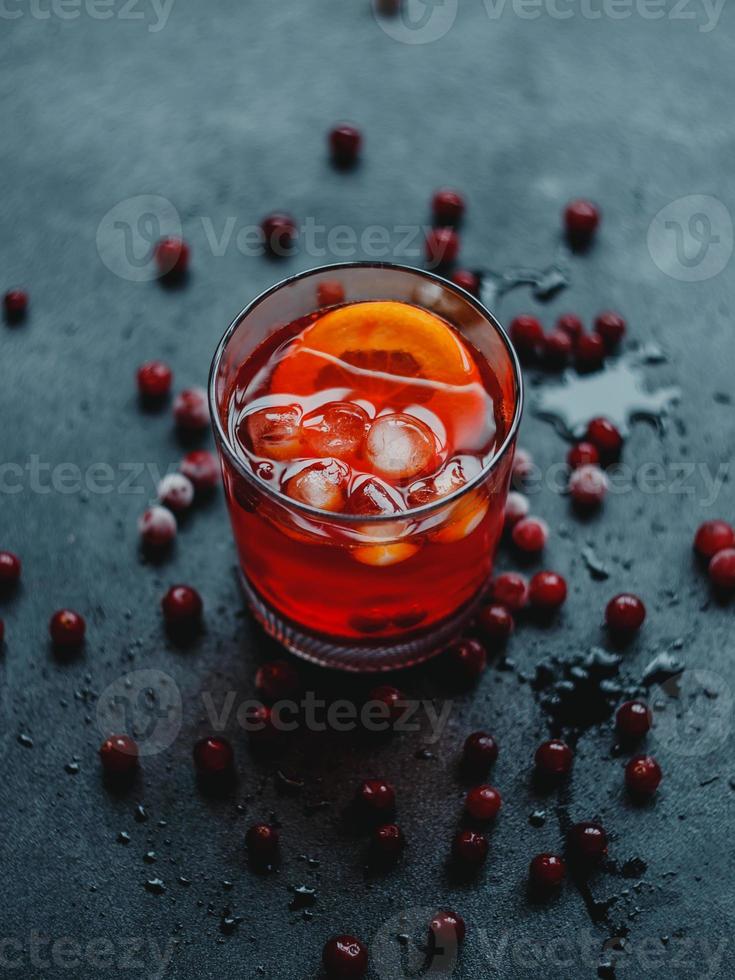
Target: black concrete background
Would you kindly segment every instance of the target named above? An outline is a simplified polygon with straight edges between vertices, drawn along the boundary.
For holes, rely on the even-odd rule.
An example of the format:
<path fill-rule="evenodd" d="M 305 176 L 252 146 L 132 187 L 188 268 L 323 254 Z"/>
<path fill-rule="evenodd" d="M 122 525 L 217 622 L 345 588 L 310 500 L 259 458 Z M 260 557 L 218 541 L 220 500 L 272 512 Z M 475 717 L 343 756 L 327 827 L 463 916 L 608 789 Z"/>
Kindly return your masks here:
<path fill-rule="evenodd" d="M 238 786 L 219 800 L 196 787 L 190 756 L 193 740 L 210 729 L 200 694 L 252 696 L 254 667 L 273 652 L 244 615 L 234 576 L 234 553 L 221 497 L 191 517 L 169 562 L 152 568 L 137 555 L 136 519 L 153 492 L 150 476 L 137 478 L 134 493 L 49 490 L 49 471 L 0 497 L 0 544 L 23 556 L 23 587 L 1 603 L 7 633 L 2 655 L 1 972 L 21 976 L 317 977 L 321 943 L 335 931 L 353 931 L 371 944 L 384 929 L 389 954 L 374 946 L 373 978 L 410 975 L 397 966 L 401 911 L 449 905 L 462 912 L 470 929 L 456 977 L 594 977 L 605 940 L 628 928 L 619 976 L 729 977 L 733 972 L 731 607 L 715 604 L 690 552 L 692 531 L 705 516 L 734 516 L 729 482 L 707 509 L 702 475 L 729 461 L 735 436 L 732 408 L 732 259 L 720 274 L 693 284 L 661 273 L 645 245 L 649 223 L 661 208 L 690 194 L 711 194 L 732 209 L 733 8 L 707 33 L 703 5 L 667 6 L 662 20 L 585 16 L 575 4 L 571 18 L 490 17 L 480 0 L 463 1 L 451 30 L 430 44 L 404 44 L 381 30 L 365 1 L 174 3 L 162 29 L 151 5 L 141 0 L 98 20 L 90 6 L 6 3 L 0 21 L 2 100 L 1 289 L 22 284 L 32 293 L 27 322 L 0 328 L 0 456 L 5 464 L 111 464 L 119 482 L 128 463 L 169 466 L 182 454 L 168 414 L 144 415 L 135 400 L 134 369 L 146 358 L 163 355 L 176 367 L 176 387 L 204 383 L 214 345 L 234 313 L 283 274 L 363 253 L 300 254 L 279 264 L 228 246 L 218 256 L 207 239 L 232 217 L 237 231 L 276 207 L 327 226 L 422 225 L 434 186 L 456 184 L 469 198 L 463 256 L 469 265 L 545 265 L 558 253 L 560 208 L 571 196 L 590 195 L 604 208 L 604 226 L 593 253 L 572 260 L 572 289 L 541 311 L 546 322 L 568 308 L 589 316 L 613 306 L 627 315 L 633 340 L 660 344 L 668 361 L 646 370 L 652 384 L 679 383 L 683 402 L 663 435 L 637 424 L 625 449 L 626 462 L 695 463 L 694 495 L 626 493 L 610 498 L 601 517 L 582 526 L 548 489 L 533 496 L 533 506 L 553 527 L 545 564 L 569 575 L 571 598 L 555 626 L 522 625 L 508 651 L 517 669 L 489 669 L 475 691 L 456 694 L 433 666 L 399 678 L 408 694 L 452 700 L 449 727 L 425 759 L 429 731 L 372 745 L 353 736 L 303 737 L 277 763 L 254 759 L 234 721 L 227 728 L 237 750 Z M 571 787 L 561 802 L 534 790 L 529 761 L 549 726 L 524 676 L 551 652 L 565 656 L 607 643 L 600 626 L 604 602 L 623 587 L 641 593 L 650 608 L 644 631 L 625 653 L 625 675 L 636 679 L 655 653 L 672 648 L 688 667 L 679 723 L 675 713 L 648 739 L 666 774 L 655 803 L 635 808 L 626 798 L 609 725 L 581 737 Z M 169 673 L 182 692 L 182 731 L 168 751 L 146 758 L 135 786 L 120 794 L 105 788 L 98 766 L 97 698 L 125 672 L 150 667 Z M 580 892 L 570 884 L 546 907 L 528 902 L 524 876 L 532 854 L 561 847 L 559 817 L 601 817 L 613 836 L 611 855 L 619 864 L 641 857 L 648 870 L 629 880 L 609 869 L 591 881 L 595 900 L 615 899 L 605 921 L 594 923 Z M 193 274 L 179 291 L 119 276 L 102 262 L 100 250 L 125 267 L 121 230 L 105 217 L 114 206 L 138 195 L 162 195 L 175 207 L 193 251 Z M 462 738 L 480 725 L 495 732 L 503 749 L 492 778 L 506 800 L 485 869 L 470 883 L 453 879 L 445 861 L 465 788 L 455 769 Z M 398 870 L 383 876 L 364 871 L 365 840 L 341 816 L 358 780 L 374 773 L 395 781 L 409 849 Z M 157 600 L 178 579 L 199 586 L 206 602 L 206 632 L 184 651 L 163 635 Z M 259 877 L 245 865 L 243 838 L 248 823 L 275 812 L 282 823 L 283 859 L 279 872 Z M 325 130 L 341 117 L 356 121 L 365 132 L 364 164 L 352 174 L 335 173 L 325 157 Z M 62 604 L 80 610 L 89 620 L 86 649 L 70 661 L 56 657 L 47 643 L 48 616 Z M 561 459 L 566 448 L 551 427 L 527 414 L 521 438 L 543 468 Z M 311 670 L 308 686 L 350 696 L 367 687 Z M 289 909 L 291 885 L 317 888 L 311 919 Z M 580 556 L 591 543 L 611 571 L 607 581 L 592 581 Z M 272 775 L 280 764 L 306 782 L 295 796 L 279 793 Z M 502 304 L 500 317 L 537 306 L 521 292 Z M 697 254 L 685 202 L 676 213 L 690 254 Z M 108 939 L 114 954 L 95 967 L 90 942 Z M 170 943 L 171 963 L 159 973 L 150 945 Z M 244 920 L 226 937 L 219 926 L 225 908 Z M 160 876 L 166 893 L 150 894 L 143 883 Z M 548 812 L 543 828 L 528 825 L 537 807 Z M 129 963 L 134 939 L 146 944 Z M 400 250 L 390 258 L 421 263 Z"/>

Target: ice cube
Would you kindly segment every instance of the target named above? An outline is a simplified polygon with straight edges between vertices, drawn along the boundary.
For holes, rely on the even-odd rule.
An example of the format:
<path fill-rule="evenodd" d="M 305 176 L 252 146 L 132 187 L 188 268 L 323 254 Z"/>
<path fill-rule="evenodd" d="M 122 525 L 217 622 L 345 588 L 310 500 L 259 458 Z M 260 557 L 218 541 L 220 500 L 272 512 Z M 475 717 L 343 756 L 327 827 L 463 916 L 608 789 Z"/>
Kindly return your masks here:
<path fill-rule="evenodd" d="M 410 507 L 417 507 L 431 503 L 458 490 L 477 475 L 481 468 L 481 463 L 476 457 L 464 456 L 450 460 L 442 470 L 433 477 L 418 481 L 410 486 L 407 499 Z"/>
<path fill-rule="evenodd" d="M 348 500 L 346 509 L 348 513 L 359 515 L 379 515 L 396 513 L 402 509 L 400 499 L 386 483 L 374 477 L 366 477 L 355 483 Z"/>
<path fill-rule="evenodd" d="M 370 545 L 355 548 L 352 552 L 353 558 L 362 564 L 381 567 L 388 566 L 402 562 L 414 556 L 420 549 L 420 544 L 408 542 L 393 542 L 393 543 Z"/>
<path fill-rule="evenodd" d="M 304 438 L 311 451 L 316 455 L 335 457 L 344 459 L 354 456 L 361 447 L 369 421 L 368 415 L 360 406 L 347 402 L 331 402 L 305 416 L 302 423 Z"/>
<path fill-rule="evenodd" d="M 426 424 L 413 417 L 401 413 L 380 416 L 371 425 L 367 437 L 365 451 L 371 468 L 378 474 L 394 481 L 404 481 L 430 470 L 436 461 L 437 451 L 434 435 Z"/>
<path fill-rule="evenodd" d="M 313 463 L 288 480 L 285 489 L 287 494 L 294 499 L 315 508 L 328 511 L 341 511 L 345 505 L 350 474 L 349 466 L 338 460 L 330 459 Z"/>
<path fill-rule="evenodd" d="M 265 407 L 247 415 L 239 423 L 237 432 L 239 440 L 256 455 L 278 460 L 291 459 L 302 455 L 301 410 L 298 405 Z"/>

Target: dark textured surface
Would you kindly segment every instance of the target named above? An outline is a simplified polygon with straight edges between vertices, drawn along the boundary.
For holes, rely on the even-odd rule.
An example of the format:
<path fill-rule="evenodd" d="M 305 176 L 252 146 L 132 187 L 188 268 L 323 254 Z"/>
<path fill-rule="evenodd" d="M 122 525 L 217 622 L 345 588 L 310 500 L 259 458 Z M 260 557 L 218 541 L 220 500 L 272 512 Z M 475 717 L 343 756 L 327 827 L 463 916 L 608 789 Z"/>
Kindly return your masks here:
<path fill-rule="evenodd" d="M 144 3 L 145 20 L 89 17 L 37 19 L 22 5 L 20 18 L 0 21 L 2 108 L 1 288 L 24 284 L 31 292 L 31 315 L 22 326 L 0 326 L 0 458 L 5 462 L 113 466 L 115 492 L 80 492 L 24 472 L 21 492 L 0 495 L 0 544 L 24 558 L 23 588 L 1 603 L 7 634 L 2 656 L 2 973 L 28 976 L 315 977 L 323 940 L 335 931 L 352 931 L 374 945 L 374 979 L 418 974 L 398 966 L 402 911 L 448 905 L 462 912 L 470 927 L 456 977 L 595 977 L 604 942 L 623 928 L 630 930 L 619 976 L 731 977 L 735 971 L 732 866 L 732 606 L 715 604 L 690 552 L 691 534 L 703 516 L 734 515 L 733 493 L 726 482 L 708 510 L 703 476 L 729 460 L 735 438 L 732 396 L 732 267 L 698 284 L 664 276 L 645 247 L 649 222 L 662 207 L 688 194 L 712 194 L 732 207 L 733 10 L 708 34 L 693 20 L 521 19 L 509 11 L 493 22 L 480 2 L 464 3 L 447 36 L 426 45 L 401 44 L 380 31 L 365 2 L 176 2 L 163 29 Z M 621 307 L 635 340 L 660 344 L 669 361 L 645 370 L 653 384 L 679 383 L 684 399 L 664 434 L 636 424 L 626 447 L 627 463 L 697 464 L 693 494 L 632 492 L 612 496 L 600 517 L 582 526 L 550 489 L 533 496 L 533 506 L 553 527 L 545 563 L 569 575 L 571 598 L 556 625 L 519 627 L 509 652 L 516 670 L 489 669 L 475 691 L 455 695 L 435 666 L 404 675 L 398 682 L 412 695 L 452 701 L 449 726 L 429 758 L 416 758 L 429 732 L 374 744 L 349 736 L 309 735 L 274 762 L 255 760 L 233 719 L 229 727 L 238 759 L 238 786 L 220 800 L 199 791 L 191 769 L 191 744 L 209 728 L 201 692 L 252 697 L 254 666 L 271 652 L 244 615 L 234 575 L 234 553 L 221 497 L 191 517 L 169 562 L 156 568 L 138 560 L 135 521 L 153 491 L 149 472 L 123 493 L 127 463 L 166 467 L 182 454 L 168 415 L 143 414 L 137 404 L 132 376 L 140 361 L 159 354 L 174 363 L 177 387 L 204 382 L 215 343 L 234 313 L 283 273 L 362 253 L 301 254 L 281 264 L 208 245 L 207 221 L 218 236 L 230 217 L 237 231 L 276 207 L 329 226 L 421 225 L 432 188 L 448 181 L 466 190 L 470 205 L 463 252 L 469 265 L 546 265 L 557 253 L 560 208 L 570 196 L 589 194 L 604 206 L 604 230 L 592 254 L 572 261 L 573 285 L 543 316 L 574 308 L 587 318 L 603 307 Z M 654 654 L 672 647 L 687 666 L 678 724 L 673 709 L 649 740 L 666 773 L 656 803 L 636 808 L 626 799 L 609 725 L 583 734 L 570 787 L 559 796 L 538 793 L 529 775 L 532 752 L 549 725 L 524 675 L 549 654 L 567 656 L 607 642 L 600 625 L 604 602 L 623 587 L 641 593 L 650 608 L 643 634 L 624 653 L 624 676 L 637 680 Z M 96 707 L 100 692 L 130 670 L 154 667 L 173 677 L 183 697 L 183 730 L 168 751 L 147 758 L 133 788 L 113 794 L 99 776 Z M 114 204 L 142 194 L 164 195 L 177 209 L 194 253 L 193 274 L 180 291 L 118 277 L 99 259 L 97 227 Z M 481 725 L 494 731 L 503 749 L 492 778 L 506 800 L 486 867 L 473 882 L 456 881 L 445 861 L 465 789 L 455 764 L 463 736 Z M 594 876 L 587 901 L 571 883 L 546 907 L 528 903 L 524 875 L 533 853 L 560 848 L 560 825 L 566 818 L 602 818 L 618 869 L 637 856 L 648 869 L 628 879 L 613 867 Z M 409 850 L 397 871 L 379 876 L 364 870 L 365 841 L 341 815 L 357 781 L 373 773 L 394 780 Z M 199 586 L 206 602 L 206 632 L 185 651 L 165 639 L 157 610 L 160 593 L 179 579 Z M 279 872 L 261 877 L 247 868 L 242 840 L 249 822 L 273 813 L 282 821 L 283 859 Z M 365 163 L 352 174 L 336 174 L 325 159 L 324 131 L 341 116 L 356 120 L 366 131 Z M 47 645 L 48 615 L 64 604 L 88 617 L 87 646 L 78 658 L 59 659 Z M 563 441 L 528 412 L 521 437 L 543 469 L 563 457 Z M 309 687 L 349 696 L 366 687 L 310 671 Z M 311 920 L 289 909 L 290 885 L 317 888 Z M 306 786 L 293 796 L 280 794 L 272 777 L 279 764 L 302 776 Z M 587 544 L 606 562 L 610 578 L 594 582 L 581 556 Z M 89 943 L 108 939 L 114 952 L 95 968 Z M 502 304 L 501 319 L 533 304 L 520 292 Z M 243 919 L 230 936 L 219 930 L 224 908 Z M 120 243 L 109 221 L 100 231 L 102 251 Z M 606 918 L 594 923 L 591 902 L 614 899 Z M 528 814 L 541 807 L 548 815 L 543 828 L 530 827 Z M 158 973 L 151 943 L 172 956 Z M 166 893 L 152 895 L 143 884 L 160 876 Z M 135 821 L 136 804 L 144 803 L 148 822 Z"/>

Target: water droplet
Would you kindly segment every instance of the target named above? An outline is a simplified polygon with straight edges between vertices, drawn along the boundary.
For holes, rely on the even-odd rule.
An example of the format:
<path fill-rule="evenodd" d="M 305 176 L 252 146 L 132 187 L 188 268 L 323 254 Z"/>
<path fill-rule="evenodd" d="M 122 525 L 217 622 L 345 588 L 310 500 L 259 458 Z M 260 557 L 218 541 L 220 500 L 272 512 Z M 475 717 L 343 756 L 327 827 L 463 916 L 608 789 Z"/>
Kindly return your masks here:
<path fill-rule="evenodd" d="M 27 748 L 33 748 L 33 741 L 31 737 L 26 734 L 21 733 L 17 735 L 17 740 L 20 745 Z"/>
<path fill-rule="evenodd" d="M 144 886 L 146 890 L 154 894 L 163 894 L 166 889 L 163 880 L 159 878 L 154 878 L 146 881 Z"/>

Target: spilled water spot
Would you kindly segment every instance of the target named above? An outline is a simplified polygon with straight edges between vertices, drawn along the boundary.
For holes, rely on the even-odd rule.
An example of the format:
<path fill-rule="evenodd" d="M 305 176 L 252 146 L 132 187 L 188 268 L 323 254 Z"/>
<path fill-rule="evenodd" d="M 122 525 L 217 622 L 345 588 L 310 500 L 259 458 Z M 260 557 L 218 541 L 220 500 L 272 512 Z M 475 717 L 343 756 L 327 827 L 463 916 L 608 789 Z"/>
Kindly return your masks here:
<path fill-rule="evenodd" d="M 496 309 L 501 298 L 510 291 L 521 286 L 530 286 L 534 298 L 539 301 L 547 301 L 570 284 L 569 273 L 562 263 L 554 263 L 542 270 L 523 268 L 512 268 L 499 272 L 491 270 L 481 270 L 477 273 L 481 278 L 480 298 L 484 305 L 491 309 Z"/>

